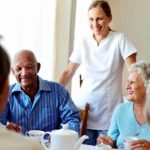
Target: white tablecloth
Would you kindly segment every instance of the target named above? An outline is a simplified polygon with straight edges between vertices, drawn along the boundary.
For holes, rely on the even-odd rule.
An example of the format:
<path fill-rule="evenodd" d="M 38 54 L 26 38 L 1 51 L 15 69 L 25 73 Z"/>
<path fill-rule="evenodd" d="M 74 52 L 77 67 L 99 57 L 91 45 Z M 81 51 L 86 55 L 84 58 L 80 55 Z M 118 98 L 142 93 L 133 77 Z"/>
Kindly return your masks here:
<path fill-rule="evenodd" d="M 96 150 L 95 146 L 90 145 L 82 144 L 80 148 L 80 150 Z M 114 150 L 120 150 L 118 149 L 111 149 Z"/>
<path fill-rule="evenodd" d="M 95 146 L 82 144 L 80 148 L 80 150 L 96 150 Z"/>

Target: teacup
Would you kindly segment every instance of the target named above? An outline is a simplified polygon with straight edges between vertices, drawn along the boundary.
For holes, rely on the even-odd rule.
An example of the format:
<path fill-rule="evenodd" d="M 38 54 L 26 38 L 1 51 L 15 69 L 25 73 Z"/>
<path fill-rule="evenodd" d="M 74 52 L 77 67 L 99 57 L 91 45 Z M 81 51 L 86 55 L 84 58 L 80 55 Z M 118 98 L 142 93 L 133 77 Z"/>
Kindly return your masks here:
<path fill-rule="evenodd" d="M 111 148 L 111 146 L 110 145 L 102 144 L 97 144 L 95 148 L 98 150 L 110 150 Z"/>
<path fill-rule="evenodd" d="M 34 139 L 38 140 L 40 143 L 41 138 L 44 133 L 44 131 L 38 130 L 30 130 L 25 133 L 26 136 L 31 138 Z"/>
<path fill-rule="evenodd" d="M 132 137 L 128 136 L 130 137 L 124 137 L 124 149 L 126 150 L 130 150 L 130 146 L 131 142 L 136 141 L 134 140 L 138 140 L 138 138 L 136 137 Z"/>

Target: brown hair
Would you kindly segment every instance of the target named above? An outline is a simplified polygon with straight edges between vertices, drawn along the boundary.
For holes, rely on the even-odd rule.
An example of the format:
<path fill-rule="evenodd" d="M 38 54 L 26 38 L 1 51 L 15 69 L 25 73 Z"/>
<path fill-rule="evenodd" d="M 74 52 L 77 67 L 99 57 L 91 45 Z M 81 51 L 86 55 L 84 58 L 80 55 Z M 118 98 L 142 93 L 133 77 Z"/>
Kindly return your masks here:
<path fill-rule="evenodd" d="M 6 52 L 2 46 L 0 44 L 0 93 L 2 90 L 5 79 L 9 76 L 10 68 L 10 60 L 7 53 Z"/>
<path fill-rule="evenodd" d="M 93 8 L 97 7 L 98 6 L 102 8 L 107 16 L 108 17 L 112 16 L 111 10 L 109 5 L 107 1 L 103 0 L 97 0 L 93 2 L 89 7 L 88 11 L 92 9 Z"/>

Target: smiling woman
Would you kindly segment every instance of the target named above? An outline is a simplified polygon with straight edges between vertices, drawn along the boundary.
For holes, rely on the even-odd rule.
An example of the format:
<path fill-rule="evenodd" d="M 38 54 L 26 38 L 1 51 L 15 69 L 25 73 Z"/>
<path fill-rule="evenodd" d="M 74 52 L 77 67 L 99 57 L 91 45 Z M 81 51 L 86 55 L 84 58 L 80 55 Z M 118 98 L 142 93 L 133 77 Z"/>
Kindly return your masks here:
<path fill-rule="evenodd" d="M 89 6 L 88 13 L 89 28 L 91 29 L 91 32 L 82 38 L 75 40 L 74 49 L 69 59 L 70 61 L 68 65 L 64 71 L 59 78 L 59 82 L 64 85 L 67 85 L 72 78 L 76 71 L 79 66 L 82 66 L 82 70 L 83 80 L 81 88 L 79 92 L 76 92 L 76 98 L 74 98 L 74 102 L 79 109 L 83 109 L 86 103 L 90 103 L 89 117 L 87 123 L 87 129 L 86 133 L 90 138 L 84 143 L 95 145 L 96 143 L 96 138 L 101 134 L 106 134 L 108 129 L 113 111 L 117 105 L 123 101 L 121 86 L 122 74 L 123 66 L 125 62 L 127 68 L 136 61 L 136 50 L 134 46 L 128 40 L 124 34 L 117 32 L 111 31 L 109 26 L 112 19 L 111 10 L 109 5 L 107 1 L 96 0 Z"/>
<path fill-rule="evenodd" d="M 113 114 L 113 115 L 110 127 L 108 132 L 108 136 L 101 136 L 97 139 L 99 143 L 103 143 L 108 144 L 115 148 L 116 147 L 124 147 L 124 140 L 127 139 L 132 136 L 133 139 L 138 139 L 130 145 L 130 149 L 143 148 L 143 143 L 145 143 L 145 149 L 148 144 L 147 144 L 150 139 L 150 126 L 145 122 L 145 118 L 143 113 L 144 107 L 146 100 L 146 89 L 145 82 L 147 82 L 150 78 L 150 63 L 140 62 L 138 62 L 130 66 L 129 70 L 128 85 L 127 83 L 128 98 L 129 102 L 128 102 L 118 105 Z"/>
<path fill-rule="evenodd" d="M 109 5 L 106 4 L 108 3 L 103 3 L 99 4 L 102 6 L 98 7 L 98 3 L 94 2 L 96 3 L 94 3 L 89 7 L 88 11 L 89 25 L 93 32 L 93 35 L 96 41 L 98 46 L 100 42 L 104 39 L 105 39 L 109 32 L 110 27 L 109 26 L 110 21 L 111 23 L 112 17 L 111 11 Z"/>

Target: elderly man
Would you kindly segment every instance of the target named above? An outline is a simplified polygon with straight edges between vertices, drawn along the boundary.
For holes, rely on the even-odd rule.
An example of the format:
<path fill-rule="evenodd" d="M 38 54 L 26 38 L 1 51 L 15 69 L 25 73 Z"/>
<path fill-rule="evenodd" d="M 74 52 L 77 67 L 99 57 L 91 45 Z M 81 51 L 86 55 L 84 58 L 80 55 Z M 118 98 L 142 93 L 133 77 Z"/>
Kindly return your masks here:
<path fill-rule="evenodd" d="M 0 124 L 0 149 L 3 150 L 41 150 L 43 149 L 39 142 L 28 139 L 20 135 L 15 133 L 8 130 L 2 126 Z M 0 112 L 2 112 L 4 108 L 7 101 L 7 98 L 9 90 L 9 79 L 10 63 L 9 58 L 6 52 L 2 46 L 0 45 L 0 80 Z"/>
<path fill-rule="evenodd" d="M 2 114 L 0 112 L 0 120 L 4 125 L 8 122 L 12 122 L 16 124 L 22 128 L 22 132 L 23 134 L 27 131 L 35 129 L 46 131 L 50 131 L 55 129 L 59 129 L 61 126 L 61 124 L 68 124 L 70 130 L 71 129 L 79 132 L 80 124 L 79 113 L 77 109 L 73 103 L 68 92 L 66 91 L 64 87 L 57 83 L 44 80 L 36 74 L 40 71 L 40 63 L 38 63 L 35 56 L 32 51 L 28 50 L 19 51 L 14 57 L 12 64 L 12 71 L 18 82 L 14 84 L 10 87 L 9 99 L 6 107 Z M 12 128 L 15 126 L 12 124 Z"/>

